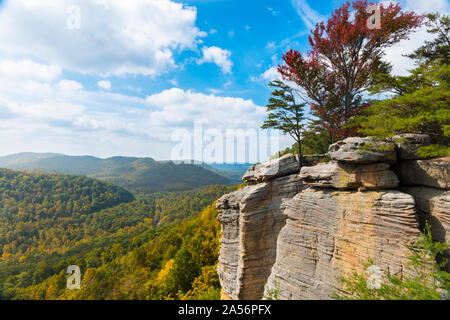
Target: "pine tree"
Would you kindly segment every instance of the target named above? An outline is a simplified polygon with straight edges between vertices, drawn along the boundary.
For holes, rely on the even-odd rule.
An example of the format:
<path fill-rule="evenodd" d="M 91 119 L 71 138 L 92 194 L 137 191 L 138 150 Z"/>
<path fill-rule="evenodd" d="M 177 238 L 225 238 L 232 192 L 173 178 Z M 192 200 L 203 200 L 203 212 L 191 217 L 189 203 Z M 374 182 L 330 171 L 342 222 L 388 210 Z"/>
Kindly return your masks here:
<path fill-rule="evenodd" d="M 297 145 L 298 163 L 300 169 L 304 164 L 304 160 L 302 152 L 302 133 L 304 125 L 304 109 L 305 103 L 298 103 L 295 94 L 294 89 L 285 83 L 279 80 L 276 80 L 269 83 L 269 86 L 275 88 L 267 106 L 268 118 L 261 127 L 265 129 L 273 128 L 281 131 L 285 134 L 288 134 L 296 141 Z"/>
<path fill-rule="evenodd" d="M 370 89 L 372 94 L 389 92 L 394 94 L 393 98 L 380 101 L 373 104 L 366 110 L 366 114 L 358 117 L 354 120 L 354 124 L 361 126 L 360 132 L 367 135 L 382 137 L 388 137 L 403 133 L 413 133 L 428 134 L 432 140 L 432 145 L 419 148 L 418 155 L 425 157 L 445 156 L 450 154 L 450 68 L 448 61 L 450 46 L 449 35 L 449 17 L 436 14 L 429 14 L 429 32 L 438 35 L 433 41 L 427 41 L 424 45 L 408 56 L 415 60 L 417 67 L 407 76 L 395 76 L 385 73 L 373 75 L 377 80 L 377 84 Z"/>

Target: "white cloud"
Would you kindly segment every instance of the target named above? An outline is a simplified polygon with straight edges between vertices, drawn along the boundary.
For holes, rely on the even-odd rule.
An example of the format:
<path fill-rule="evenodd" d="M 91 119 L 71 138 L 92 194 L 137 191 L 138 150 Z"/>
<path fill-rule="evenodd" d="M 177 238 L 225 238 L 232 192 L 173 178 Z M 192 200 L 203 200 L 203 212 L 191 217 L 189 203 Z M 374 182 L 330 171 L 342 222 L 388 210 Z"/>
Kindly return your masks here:
<path fill-rule="evenodd" d="M 70 103 L 60 102 L 49 100 L 45 100 L 39 103 L 28 105 L 20 105 L 15 111 L 26 117 L 41 119 L 71 120 L 75 118 L 77 115 L 81 115 L 85 109 L 84 106 Z"/>
<path fill-rule="evenodd" d="M 281 76 L 277 69 L 278 69 L 275 65 L 264 72 L 261 76 L 261 78 L 268 81 L 281 80 Z"/>
<path fill-rule="evenodd" d="M 282 78 L 277 69 L 277 66 L 272 66 L 259 76 L 257 77 L 251 77 L 251 80 L 254 82 L 261 82 L 265 84 L 266 84 L 269 82 L 276 80 L 282 80 Z"/>
<path fill-rule="evenodd" d="M 303 22 L 305 26 L 309 29 L 310 29 L 314 28 L 316 23 L 323 21 L 325 21 L 326 17 L 320 14 L 309 6 L 308 2 L 305 0 L 292 0 L 292 3 Z"/>
<path fill-rule="evenodd" d="M 429 0 L 423 1 L 411 0 L 408 0 L 404 1 L 400 1 L 401 4 L 405 4 L 406 8 L 410 10 L 413 10 L 417 12 L 430 12 L 428 13 L 435 12 L 448 13 L 450 9 L 450 3 L 446 0 Z"/>
<path fill-rule="evenodd" d="M 30 80 L 35 80 L 50 81 L 56 78 L 61 74 L 61 70 L 58 66 L 41 64 L 27 59 L 19 61 L 7 60 L 0 61 L 0 73 L 2 77 L 15 78 L 20 78 Z"/>
<path fill-rule="evenodd" d="M 33 140 L 38 145 L 45 140 L 56 142 L 54 151 L 58 151 L 56 140 L 66 138 L 70 145 L 70 140 L 84 139 L 87 135 L 93 135 L 92 140 L 98 140 L 103 135 L 98 132 L 103 129 L 103 134 L 111 134 L 120 130 L 125 138 L 135 135 L 149 137 L 148 128 L 149 120 L 141 120 L 148 117 L 149 111 L 145 99 L 104 92 L 92 92 L 84 90 L 83 85 L 75 80 L 63 79 L 59 69 L 48 65 L 29 60 L 25 61 L 18 61 L 8 60 L 0 62 L 0 137 L 13 140 L 15 144 L 7 144 L 2 146 L 2 154 L 26 150 L 43 151 L 39 149 L 25 149 L 24 145 L 29 146 L 27 141 Z M 11 74 L 11 68 L 17 67 L 16 72 Z M 93 132 L 99 134 L 98 139 Z"/>
<path fill-rule="evenodd" d="M 277 49 L 276 48 L 276 43 L 273 41 L 269 42 L 268 42 L 266 46 L 266 49 L 271 50 Z"/>
<path fill-rule="evenodd" d="M 395 45 L 385 50 L 385 60 L 389 62 L 393 65 L 393 74 L 398 75 L 407 75 L 409 70 L 413 69 L 415 66 L 413 60 L 403 56 L 404 55 L 410 53 L 422 45 L 426 40 L 430 40 L 434 37 L 426 31 L 427 27 L 423 26 L 415 32 L 411 34 L 409 38 L 401 41 Z M 415 11 L 416 13 L 423 14 L 429 12 L 439 12 L 448 14 L 450 10 L 449 4 L 447 0 L 432 0 L 426 1 L 406 0 L 404 1 L 397 1 L 404 10 L 409 11 Z"/>
<path fill-rule="evenodd" d="M 100 80 L 97 84 L 97 86 L 103 89 L 110 90 L 111 88 L 111 83 L 110 81 Z"/>
<path fill-rule="evenodd" d="M 195 49 L 198 39 L 206 35 L 195 26 L 196 16 L 196 9 L 168 0 L 130 0 L 126 1 L 106 0 L 79 0 L 75 2 L 68 0 L 43 0 L 37 1 L 23 0 L 5 1 L 0 8 L 0 52 L 3 56 L 25 58 L 59 65 L 64 69 L 87 74 L 115 75 L 134 74 L 155 76 L 175 67 L 172 50 Z M 72 10 L 74 6 L 79 9 L 79 17 L 76 17 L 77 10 Z"/>
<path fill-rule="evenodd" d="M 231 69 L 233 65 L 232 61 L 230 60 L 231 52 L 227 50 L 222 49 L 218 47 L 213 46 L 211 47 L 203 47 L 202 50 L 203 56 L 198 61 L 199 64 L 208 63 L 214 63 L 219 66 L 224 74 L 231 74 Z"/>
<path fill-rule="evenodd" d="M 150 114 L 151 124 L 159 128 L 192 128 L 194 121 L 201 121 L 207 127 L 218 129 L 241 129 L 258 128 L 261 124 L 265 116 L 265 108 L 256 105 L 250 100 L 245 100 L 241 98 L 216 96 L 212 94 L 208 95 L 187 91 L 177 88 L 173 88 L 151 96 L 147 97 L 147 104 L 158 109 Z"/>
<path fill-rule="evenodd" d="M 56 85 L 59 90 L 67 92 L 71 92 L 75 91 L 80 90 L 83 88 L 82 84 L 76 81 L 70 80 L 61 80 L 61 81 L 56 84 L 58 85 Z"/>
<path fill-rule="evenodd" d="M 64 79 L 62 73 L 55 77 L 46 76 L 36 80 L 27 80 L 22 76 L 14 78 L 5 73 L 0 73 L 0 143 L 2 147 L 0 155 L 26 151 L 41 152 L 58 152 L 72 154 L 91 154 L 99 156 L 111 156 L 120 154 L 130 156 L 150 156 L 158 158 L 170 158 L 171 150 L 175 143 L 170 140 L 172 132 L 179 128 L 192 130 L 195 119 L 202 121 L 206 127 L 223 130 L 232 129 L 241 129 L 245 130 L 258 128 L 265 117 L 265 110 L 249 100 L 235 97 L 224 97 L 174 89 L 166 90 L 148 97 L 147 99 L 105 91 L 90 91 L 77 81 Z M 43 74 L 34 70 L 51 70 L 51 65 L 29 61 L 28 65 L 35 66 L 29 71 L 37 77 Z M 0 65 L 21 65 L 19 60 L 3 64 L 0 60 Z"/>

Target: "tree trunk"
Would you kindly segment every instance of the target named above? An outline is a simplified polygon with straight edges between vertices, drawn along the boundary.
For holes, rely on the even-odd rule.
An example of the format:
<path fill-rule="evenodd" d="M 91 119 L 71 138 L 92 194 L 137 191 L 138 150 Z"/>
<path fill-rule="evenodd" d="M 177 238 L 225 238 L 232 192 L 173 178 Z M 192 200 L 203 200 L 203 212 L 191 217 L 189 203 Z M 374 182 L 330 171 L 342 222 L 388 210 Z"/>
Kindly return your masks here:
<path fill-rule="evenodd" d="M 299 172 L 304 164 L 304 161 L 301 148 L 301 139 L 298 139 L 297 143 L 298 145 L 297 154 L 298 152 L 298 158 Z"/>

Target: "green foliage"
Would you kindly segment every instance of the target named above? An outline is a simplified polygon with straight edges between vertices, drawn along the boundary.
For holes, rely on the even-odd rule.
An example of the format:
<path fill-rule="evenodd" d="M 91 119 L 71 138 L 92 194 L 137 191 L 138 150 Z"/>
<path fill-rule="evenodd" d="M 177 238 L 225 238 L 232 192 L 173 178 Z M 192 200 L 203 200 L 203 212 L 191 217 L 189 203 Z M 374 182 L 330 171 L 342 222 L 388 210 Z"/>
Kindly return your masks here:
<path fill-rule="evenodd" d="M 449 29 L 449 17 L 433 14 L 428 16 L 430 28 L 428 32 L 439 35 L 434 41 L 427 41 L 425 45 L 414 52 L 409 57 L 415 59 L 418 66 L 407 76 L 392 76 L 388 74 L 378 74 L 374 75 L 376 85 L 371 88 L 371 94 L 390 92 L 395 95 L 390 99 L 376 101 L 366 110 L 365 114 L 354 119 L 352 123 L 360 127 L 360 133 L 383 138 L 403 133 L 421 133 L 430 135 L 432 142 L 431 146 L 419 148 L 418 153 L 425 157 L 450 156 L 450 88 L 449 80 L 450 76 L 449 55 L 450 44 L 448 35 Z"/>
<path fill-rule="evenodd" d="M 3 199 L 0 203 L 1 232 L 3 244 L 0 266 L 0 299 L 129 299 L 210 298 L 217 297 L 220 291 L 214 267 L 217 261 L 220 226 L 216 219 L 216 211 L 209 205 L 222 195 L 236 189 L 231 186 L 211 186 L 184 192 L 158 193 L 140 196 L 135 200 L 126 198 L 129 193 L 119 187 L 83 177 L 29 174 L 5 170 L 0 182 Z M 65 269 L 72 264 L 80 266 L 83 274 L 82 290 L 71 291 L 65 288 Z M 172 266 L 158 279 L 160 273 L 171 260 Z M 70 211 L 69 208 L 79 208 L 83 214 L 78 214 L 78 209 Z M 103 206 L 91 206 L 96 202 Z M 101 202 L 102 198 L 112 202 Z M 184 272 L 187 265 L 190 272 Z M 47 215 L 38 214 L 41 210 Z"/>
<path fill-rule="evenodd" d="M 279 284 L 276 280 L 274 283 L 274 288 L 272 289 L 268 289 L 265 294 L 264 297 L 266 300 L 279 300 L 279 296 L 280 290 Z"/>
<path fill-rule="evenodd" d="M 429 134 L 433 141 L 433 146 L 418 151 L 427 156 L 445 156 L 450 154 L 449 140 L 450 132 L 450 88 L 449 86 L 450 66 L 446 65 L 441 66 L 435 65 L 426 66 L 426 75 L 435 84 L 432 86 L 427 86 L 423 85 L 420 89 L 387 100 L 383 100 L 373 104 L 367 110 L 367 115 L 357 119 L 361 127 L 360 132 L 372 136 L 383 137 L 387 137 L 403 133 L 422 133 Z"/>
<path fill-rule="evenodd" d="M 450 17 L 446 15 L 442 15 L 438 13 L 431 13 L 427 15 L 429 28 L 427 32 L 436 36 L 432 41 L 425 41 L 425 44 L 416 50 L 411 54 L 407 56 L 418 61 L 419 64 L 427 64 L 431 62 L 436 62 L 440 64 L 450 64 L 450 39 L 448 35 L 450 28 Z"/>
<path fill-rule="evenodd" d="M 220 283 L 217 272 L 217 265 L 212 265 L 201 268 L 201 273 L 192 283 L 192 289 L 190 290 L 184 295 L 180 297 L 183 300 L 220 300 Z"/>
<path fill-rule="evenodd" d="M 71 176 L 40 174 L 32 174 L 0 169 L 0 258 L 5 259 L 14 255 L 19 256 L 26 252 L 31 253 L 34 245 L 36 250 L 53 251 L 58 250 L 70 242 L 75 242 L 81 239 L 76 227 L 86 222 L 96 220 L 94 213 L 124 203 L 133 201 L 134 197 L 130 192 L 111 184 L 80 176 Z"/>
<path fill-rule="evenodd" d="M 269 86 L 275 88 L 267 106 L 268 118 L 262 126 L 263 129 L 267 129 L 271 128 L 279 130 L 285 134 L 289 134 L 297 143 L 297 153 L 299 156 L 299 166 L 303 164 L 302 150 L 301 146 L 302 142 L 302 133 L 304 126 L 303 122 L 304 120 L 304 108 L 306 103 L 297 104 L 294 89 L 278 79 L 269 83 Z"/>
<path fill-rule="evenodd" d="M 433 241 L 429 226 L 427 226 L 425 231 L 413 246 L 408 246 L 410 253 L 409 262 L 406 270 L 409 275 L 398 276 L 385 272 L 385 280 L 378 289 L 370 289 L 367 284 L 369 279 L 367 273 L 354 272 L 349 278 L 344 277 L 340 279 L 345 289 L 344 293 L 335 293 L 333 297 L 337 299 L 380 300 L 434 300 L 445 299 L 448 295 L 450 291 L 450 273 L 446 272 L 445 268 L 447 261 L 441 257 L 450 244 L 442 243 Z M 364 266 L 367 268 L 374 264 L 371 260 Z"/>

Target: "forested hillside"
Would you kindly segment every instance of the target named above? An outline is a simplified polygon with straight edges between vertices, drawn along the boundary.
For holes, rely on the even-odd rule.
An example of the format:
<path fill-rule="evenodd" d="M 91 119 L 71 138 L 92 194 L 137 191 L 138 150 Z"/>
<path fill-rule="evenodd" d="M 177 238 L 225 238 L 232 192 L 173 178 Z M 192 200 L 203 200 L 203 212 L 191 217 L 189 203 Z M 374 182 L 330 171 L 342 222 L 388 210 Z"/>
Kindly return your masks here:
<path fill-rule="evenodd" d="M 151 274 L 161 269 L 160 265 L 169 262 L 189 239 L 199 233 L 201 247 L 214 238 L 217 226 L 213 218 L 213 209 L 185 224 L 182 222 L 194 217 L 223 194 L 233 190 L 232 186 L 211 186 L 184 192 L 157 193 L 135 197 L 129 192 L 112 184 L 81 176 L 27 173 L 1 169 L 0 175 L 0 298 L 56 298 L 56 295 L 42 296 L 42 290 L 48 290 L 55 276 L 59 275 L 59 281 L 66 280 L 65 269 L 74 263 L 82 268 L 98 268 L 99 274 L 106 273 L 99 283 L 94 296 L 82 289 L 75 298 L 119 298 L 115 293 L 104 288 L 119 288 L 122 284 L 116 273 L 110 270 L 117 258 L 123 259 L 119 272 L 130 275 L 141 268 L 133 262 L 139 261 L 142 270 L 149 274 L 135 279 L 136 291 L 152 278 Z M 203 257 L 197 269 L 212 261 Z M 194 244 L 189 244 L 189 255 L 195 251 Z M 159 297 L 170 297 L 170 292 L 162 292 Z M 156 293 L 149 297 L 147 293 L 139 298 L 156 298 Z M 134 298 L 130 295 L 120 296 L 122 298 Z M 201 249 L 202 255 L 207 253 Z"/>
<path fill-rule="evenodd" d="M 150 158 L 116 157 L 102 159 L 90 156 L 70 156 L 55 154 L 21 153 L 0 158 L 0 167 L 16 170 L 23 170 L 37 172 L 49 172 L 65 174 L 84 175 L 101 180 L 111 182 L 135 192 L 144 193 L 149 193 L 161 191 L 182 191 L 214 184 L 224 184 L 235 183 L 243 175 L 239 173 L 231 177 L 229 172 L 221 170 L 211 170 L 212 168 L 194 164 L 176 164 L 171 161 L 156 161 Z"/>
<path fill-rule="evenodd" d="M 93 213 L 111 207 L 134 200 L 134 196 L 129 192 L 117 186 L 81 176 L 72 176 L 41 174 L 31 174 L 0 169 L 0 257 L 5 258 L 26 253 L 31 254 L 35 250 L 50 252 L 59 251 L 77 241 L 81 239 L 82 235 L 77 229 L 94 218 Z"/>
<path fill-rule="evenodd" d="M 33 276 L 28 276 L 33 280 L 26 282 L 28 270 L 7 279 L 3 291 L 3 298 L 24 299 L 183 299 L 220 299 L 220 286 L 216 268 L 219 244 L 220 223 L 215 219 L 217 211 L 210 205 L 200 215 L 180 224 L 174 223 L 158 228 L 151 228 L 135 236 L 118 233 L 106 243 L 99 242 L 94 244 L 87 250 L 77 248 L 63 255 L 41 262 L 34 272 Z M 81 267 L 82 275 L 81 289 L 72 291 L 66 288 L 66 276 L 64 267 L 75 264 Z M 41 277 L 35 282 L 36 274 Z"/>

